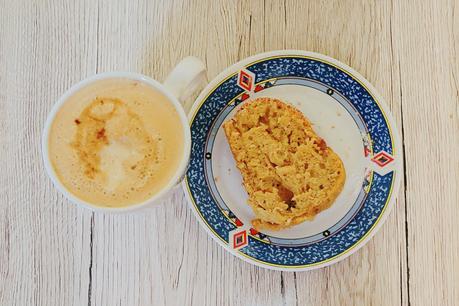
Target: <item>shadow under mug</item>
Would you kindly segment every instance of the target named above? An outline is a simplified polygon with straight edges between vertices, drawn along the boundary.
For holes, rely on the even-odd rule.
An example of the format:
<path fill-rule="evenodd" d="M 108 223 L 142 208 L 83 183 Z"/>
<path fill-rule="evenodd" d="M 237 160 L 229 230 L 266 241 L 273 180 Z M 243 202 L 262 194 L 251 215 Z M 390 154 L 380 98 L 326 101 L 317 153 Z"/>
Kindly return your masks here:
<path fill-rule="evenodd" d="M 42 150 L 44 165 L 47 173 L 54 185 L 66 198 L 80 206 L 96 211 L 111 212 L 125 212 L 138 210 L 156 205 L 177 186 L 182 181 L 188 164 L 191 147 L 191 137 L 189 124 L 187 116 L 193 101 L 185 102 L 196 89 L 206 81 L 206 72 L 205 65 L 198 58 L 189 56 L 183 59 L 172 71 L 166 79 L 163 84 L 147 76 L 141 74 L 128 72 L 110 72 L 97 74 L 85 79 L 74 85 L 62 95 L 53 107 L 47 118 L 44 128 L 42 138 Z M 56 174 L 49 157 L 48 149 L 50 130 L 53 122 L 60 109 L 65 106 L 70 97 L 83 88 L 95 82 L 106 79 L 112 79 L 114 78 L 120 78 L 138 81 L 143 83 L 162 93 L 175 108 L 179 115 L 184 137 L 184 151 L 178 166 L 173 176 L 165 186 L 161 190 L 145 201 L 127 206 L 121 207 L 106 207 L 84 201 L 73 194 L 63 185 Z"/>

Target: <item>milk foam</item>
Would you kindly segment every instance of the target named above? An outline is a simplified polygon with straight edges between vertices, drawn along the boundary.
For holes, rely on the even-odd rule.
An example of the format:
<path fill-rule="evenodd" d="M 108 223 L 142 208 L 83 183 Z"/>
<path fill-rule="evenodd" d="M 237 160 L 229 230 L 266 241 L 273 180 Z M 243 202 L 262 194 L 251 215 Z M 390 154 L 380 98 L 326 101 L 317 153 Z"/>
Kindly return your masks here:
<path fill-rule="evenodd" d="M 70 98 L 56 116 L 51 129 L 49 144 L 50 159 L 57 175 L 65 187 L 76 196 L 94 205 L 115 207 L 132 205 L 146 200 L 163 188 L 174 175 L 183 154 L 183 133 L 180 118 L 174 107 L 162 94 L 142 83 L 124 79 L 111 79 L 97 82 L 83 89 Z"/>

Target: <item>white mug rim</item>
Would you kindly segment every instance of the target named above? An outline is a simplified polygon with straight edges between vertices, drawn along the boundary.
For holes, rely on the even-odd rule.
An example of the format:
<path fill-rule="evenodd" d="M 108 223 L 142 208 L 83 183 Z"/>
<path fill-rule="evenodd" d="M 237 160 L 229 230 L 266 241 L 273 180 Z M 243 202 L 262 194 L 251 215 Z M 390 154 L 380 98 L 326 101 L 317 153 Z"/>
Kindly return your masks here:
<path fill-rule="evenodd" d="M 171 190 L 175 186 L 179 184 L 188 164 L 191 147 L 191 135 L 188 118 L 182 106 L 177 97 L 173 96 L 161 83 L 145 75 L 139 73 L 118 71 L 119 72 L 106 72 L 93 75 L 84 79 L 70 87 L 57 101 L 53 106 L 47 117 L 44 127 L 42 137 L 42 155 L 45 168 L 48 175 L 56 188 L 71 202 L 89 209 L 95 211 L 118 213 L 134 211 L 151 205 Z M 178 167 L 173 176 L 163 188 L 145 201 L 120 207 L 108 207 L 102 206 L 82 200 L 76 196 L 65 187 L 58 177 L 51 163 L 49 156 L 49 137 L 52 124 L 59 110 L 63 107 L 70 97 L 83 88 L 95 82 L 108 79 L 127 79 L 139 81 L 159 91 L 168 98 L 169 102 L 173 105 L 179 114 L 184 136 L 184 148 L 182 158 Z"/>

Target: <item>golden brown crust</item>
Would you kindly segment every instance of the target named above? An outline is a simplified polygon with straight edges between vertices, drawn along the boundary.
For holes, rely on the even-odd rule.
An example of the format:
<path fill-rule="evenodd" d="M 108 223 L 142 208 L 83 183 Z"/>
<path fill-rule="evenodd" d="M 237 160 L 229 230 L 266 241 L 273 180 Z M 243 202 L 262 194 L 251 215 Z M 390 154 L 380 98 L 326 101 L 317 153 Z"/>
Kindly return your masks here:
<path fill-rule="evenodd" d="M 258 98 L 243 105 L 232 119 L 224 123 L 223 127 L 238 168 L 242 175 L 245 188 L 249 196 L 249 204 L 252 208 L 257 218 L 251 222 L 256 229 L 280 230 L 314 218 L 319 212 L 330 207 L 343 188 L 345 177 L 345 170 L 342 162 L 333 150 L 326 145 L 325 141 L 315 134 L 309 122 L 299 110 L 277 99 L 263 98 Z"/>

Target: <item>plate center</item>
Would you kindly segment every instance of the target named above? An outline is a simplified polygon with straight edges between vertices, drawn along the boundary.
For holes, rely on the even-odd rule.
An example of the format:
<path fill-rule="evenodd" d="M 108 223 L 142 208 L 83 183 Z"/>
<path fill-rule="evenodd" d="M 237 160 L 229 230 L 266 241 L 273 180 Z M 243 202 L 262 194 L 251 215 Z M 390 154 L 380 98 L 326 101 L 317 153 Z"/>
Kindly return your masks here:
<path fill-rule="evenodd" d="M 330 147 L 336 152 L 343 161 L 346 172 L 346 180 L 343 190 L 330 208 L 320 213 L 311 221 L 306 221 L 291 228 L 279 231 L 263 231 L 269 236 L 287 239 L 296 239 L 316 235 L 325 231 L 340 221 L 352 207 L 357 198 L 362 187 L 367 161 L 364 156 L 364 148 L 361 134 L 356 122 L 352 117 L 347 109 L 329 94 L 317 89 L 300 85 L 286 84 L 269 88 L 254 94 L 249 98 L 265 97 L 276 98 L 289 103 L 301 111 L 313 125 L 314 131 L 327 142 Z M 231 211 L 246 225 L 250 225 L 255 216 L 247 202 L 248 196 L 242 184 L 242 178 L 234 160 L 225 136 L 222 126 L 220 126 L 215 137 L 212 153 L 212 171 L 216 187 L 222 199 Z M 226 117 L 224 121 L 231 119 L 241 105 L 239 105 Z"/>

